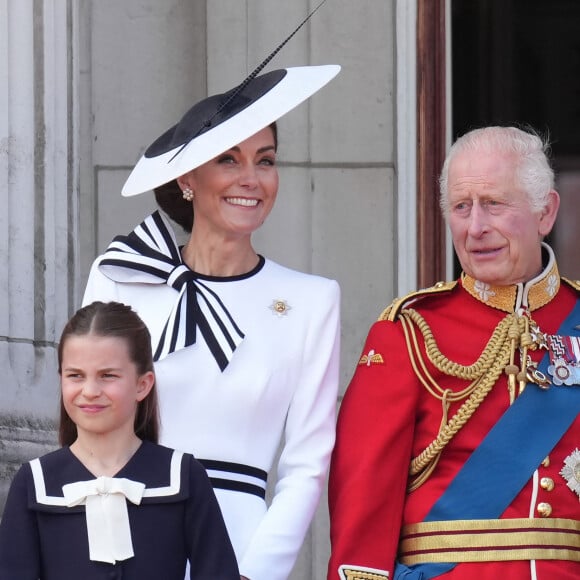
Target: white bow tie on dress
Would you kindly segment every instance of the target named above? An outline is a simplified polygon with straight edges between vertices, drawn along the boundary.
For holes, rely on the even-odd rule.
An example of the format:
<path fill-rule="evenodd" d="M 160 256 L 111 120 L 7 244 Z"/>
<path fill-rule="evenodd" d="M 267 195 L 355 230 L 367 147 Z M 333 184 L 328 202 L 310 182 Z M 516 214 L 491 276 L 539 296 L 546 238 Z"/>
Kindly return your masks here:
<path fill-rule="evenodd" d="M 107 562 L 113 564 L 117 561 L 125 560 L 134 556 L 126 499 L 136 505 L 140 504 L 145 488 L 145 484 L 122 478 L 114 478 L 101 476 L 93 480 L 76 482 L 63 486 L 63 493 L 68 507 L 80 505 L 85 505 L 90 559 L 94 561 Z"/>

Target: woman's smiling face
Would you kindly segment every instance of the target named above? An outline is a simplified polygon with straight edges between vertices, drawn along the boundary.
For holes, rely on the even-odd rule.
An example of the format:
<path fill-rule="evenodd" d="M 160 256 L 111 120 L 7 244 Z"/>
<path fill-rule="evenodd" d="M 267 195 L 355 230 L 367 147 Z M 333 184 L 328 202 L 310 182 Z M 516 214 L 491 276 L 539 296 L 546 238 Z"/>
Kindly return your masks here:
<path fill-rule="evenodd" d="M 200 228 L 227 237 L 248 236 L 261 226 L 271 211 L 276 198 L 279 180 L 276 164 L 276 144 L 273 128 L 267 127 L 248 139 L 181 177 L 178 181 L 182 188 L 189 187 L 194 193 L 194 228 Z"/>

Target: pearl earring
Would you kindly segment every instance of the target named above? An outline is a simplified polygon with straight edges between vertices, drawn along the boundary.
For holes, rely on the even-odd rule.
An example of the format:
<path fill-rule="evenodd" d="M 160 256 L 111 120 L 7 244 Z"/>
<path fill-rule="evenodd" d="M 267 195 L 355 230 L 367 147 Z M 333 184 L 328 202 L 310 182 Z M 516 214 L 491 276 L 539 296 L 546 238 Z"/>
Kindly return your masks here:
<path fill-rule="evenodd" d="M 185 187 L 182 192 L 183 196 L 183 199 L 189 202 L 193 201 L 194 197 L 194 193 L 189 187 Z"/>

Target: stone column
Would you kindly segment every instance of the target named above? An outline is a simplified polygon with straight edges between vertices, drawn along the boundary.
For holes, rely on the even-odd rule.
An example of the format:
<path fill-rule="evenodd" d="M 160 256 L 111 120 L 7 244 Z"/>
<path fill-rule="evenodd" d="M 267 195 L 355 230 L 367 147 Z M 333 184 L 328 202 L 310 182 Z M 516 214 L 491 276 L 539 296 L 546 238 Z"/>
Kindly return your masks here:
<path fill-rule="evenodd" d="M 22 462 L 46 452 L 56 445 L 55 426 L 59 401 L 56 348 L 60 332 L 72 309 L 75 294 L 76 248 L 76 211 L 77 183 L 73 168 L 75 123 L 72 102 L 71 1 L 0 0 L 0 195 L 2 210 L 0 214 L 0 399 L 0 508 L 3 504 L 11 477 Z"/>

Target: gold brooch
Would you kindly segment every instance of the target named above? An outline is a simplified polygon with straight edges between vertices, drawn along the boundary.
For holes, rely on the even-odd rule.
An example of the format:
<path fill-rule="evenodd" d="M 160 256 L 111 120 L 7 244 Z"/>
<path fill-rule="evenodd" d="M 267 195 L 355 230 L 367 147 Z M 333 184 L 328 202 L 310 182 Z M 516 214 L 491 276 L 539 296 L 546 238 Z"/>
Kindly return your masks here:
<path fill-rule="evenodd" d="M 269 307 L 272 313 L 280 317 L 286 316 L 289 310 L 291 310 L 291 306 L 285 300 L 281 299 L 274 299 Z"/>

